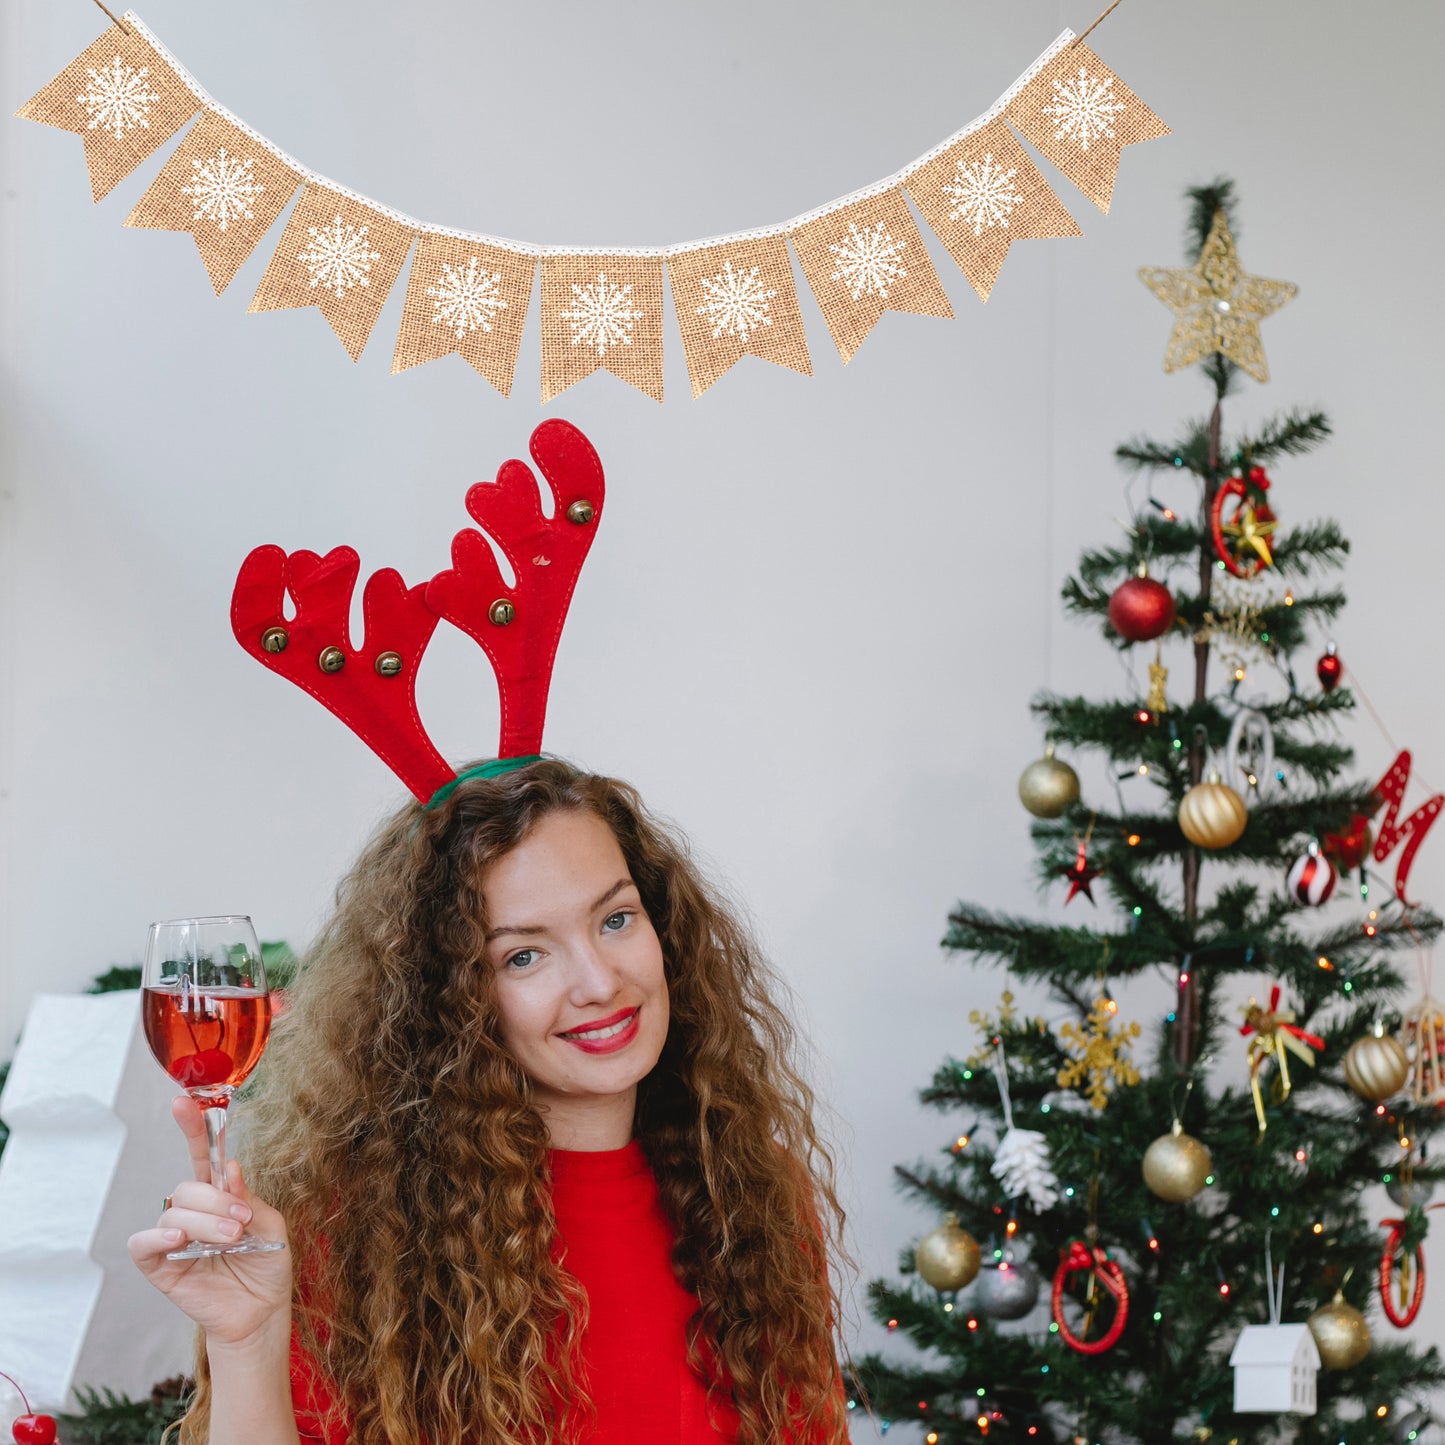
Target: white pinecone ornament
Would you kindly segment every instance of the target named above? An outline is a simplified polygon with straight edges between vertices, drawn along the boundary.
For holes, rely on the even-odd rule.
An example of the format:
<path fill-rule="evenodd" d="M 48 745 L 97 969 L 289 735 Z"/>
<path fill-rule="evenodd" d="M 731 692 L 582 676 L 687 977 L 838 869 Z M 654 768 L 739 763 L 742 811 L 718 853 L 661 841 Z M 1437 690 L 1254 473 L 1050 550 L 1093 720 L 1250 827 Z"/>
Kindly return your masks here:
<path fill-rule="evenodd" d="M 1045 1136 L 1038 1131 L 1009 1127 L 1003 1137 L 996 1152 L 991 1171 L 1000 1182 L 1007 1197 L 1013 1199 L 1026 1197 L 1036 1211 L 1052 1208 L 1059 1196 L 1058 1180 L 1051 1166 Z"/>

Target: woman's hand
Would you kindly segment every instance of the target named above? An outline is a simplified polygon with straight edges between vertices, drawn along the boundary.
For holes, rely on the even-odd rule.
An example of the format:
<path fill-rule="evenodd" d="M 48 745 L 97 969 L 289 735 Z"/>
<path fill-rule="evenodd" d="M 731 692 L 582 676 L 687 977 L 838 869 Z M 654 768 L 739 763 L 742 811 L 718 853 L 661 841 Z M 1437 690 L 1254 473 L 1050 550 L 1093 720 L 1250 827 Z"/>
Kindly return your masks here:
<path fill-rule="evenodd" d="M 284 1217 L 248 1191 L 238 1162 L 228 1161 L 226 1192 L 212 1188 L 205 1125 L 199 1105 L 183 1094 L 173 1102 L 172 1112 L 187 1141 L 195 1176 L 178 1184 L 155 1227 L 133 1234 L 127 1243 L 132 1258 L 148 1280 L 206 1332 L 209 1344 L 240 1345 L 283 1330 L 289 1337 L 292 1287 L 292 1265 L 290 1248 L 266 1253 L 224 1255 L 170 1261 L 165 1254 L 192 1239 L 216 1244 L 232 1242 L 247 1229 L 263 1239 L 288 1242 Z"/>

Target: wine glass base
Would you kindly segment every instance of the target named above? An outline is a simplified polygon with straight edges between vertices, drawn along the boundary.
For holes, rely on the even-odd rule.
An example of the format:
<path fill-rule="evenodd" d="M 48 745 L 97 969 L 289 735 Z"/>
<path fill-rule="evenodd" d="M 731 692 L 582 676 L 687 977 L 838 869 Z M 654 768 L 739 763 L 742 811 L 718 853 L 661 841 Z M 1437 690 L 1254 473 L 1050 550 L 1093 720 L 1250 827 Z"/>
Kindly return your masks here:
<path fill-rule="evenodd" d="M 166 1253 L 167 1260 L 193 1259 L 238 1254 L 273 1252 L 286 1249 L 285 1242 L 265 1240 L 246 1233 L 231 1244 L 216 1244 L 203 1241 L 193 1241 L 182 1249 Z"/>

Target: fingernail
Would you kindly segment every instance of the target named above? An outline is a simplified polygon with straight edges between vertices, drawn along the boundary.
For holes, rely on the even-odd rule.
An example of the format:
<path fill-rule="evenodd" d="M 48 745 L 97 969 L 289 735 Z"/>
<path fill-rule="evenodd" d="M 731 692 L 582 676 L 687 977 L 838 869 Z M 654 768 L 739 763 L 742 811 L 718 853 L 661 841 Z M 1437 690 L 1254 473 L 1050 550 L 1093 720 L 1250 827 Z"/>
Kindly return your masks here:
<path fill-rule="evenodd" d="M 244 1222 L 250 1219 L 252 1212 L 247 1206 L 239 1204 L 231 1206 L 230 1210 L 230 1214 L 236 1219 Z"/>
<path fill-rule="evenodd" d="M 171 1243 L 176 1243 L 180 1241 L 183 1236 L 183 1230 L 172 1228 L 167 1228 L 162 1231 L 164 1238 Z"/>
<path fill-rule="evenodd" d="M 229 1237 L 234 1237 L 239 1235 L 242 1227 L 239 1222 L 232 1220 L 226 1220 L 220 1222 L 218 1226 L 220 1232 Z"/>

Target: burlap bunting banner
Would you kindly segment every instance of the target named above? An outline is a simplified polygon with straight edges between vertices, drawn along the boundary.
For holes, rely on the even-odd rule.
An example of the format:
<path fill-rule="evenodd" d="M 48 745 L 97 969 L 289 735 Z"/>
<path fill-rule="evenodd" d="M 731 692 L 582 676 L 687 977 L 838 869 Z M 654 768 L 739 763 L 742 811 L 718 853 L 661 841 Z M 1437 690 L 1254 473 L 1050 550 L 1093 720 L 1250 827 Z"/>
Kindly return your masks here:
<path fill-rule="evenodd" d="M 15 114 L 21 117 L 77 133 L 82 137 L 94 200 L 98 201 L 187 123 L 201 107 L 197 98 L 167 62 L 141 35 L 113 26 Z"/>
<path fill-rule="evenodd" d="M 1100 208 L 1107 214 L 1123 147 L 1169 135 L 1169 127 L 1126 86 L 1085 43 L 1078 42 L 1059 51 L 1015 97 L 1004 113 L 1009 121 Z"/>
<path fill-rule="evenodd" d="M 786 242 L 782 237 L 766 237 L 689 251 L 669 258 L 670 281 L 694 396 L 699 397 L 747 352 L 810 376 L 812 370 Z"/>
<path fill-rule="evenodd" d="M 414 233 L 383 213 L 324 187 L 306 185 L 248 310 L 253 312 L 315 305 L 321 311 L 354 361 L 358 359 L 410 249 Z"/>
<path fill-rule="evenodd" d="M 1013 240 L 1078 235 L 1082 232 L 1002 120 L 995 120 L 956 143 L 908 178 L 906 189 L 980 296 L 986 302 Z"/>
<path fill-rule="evenodd" d="M 249 308 L 256 311 L 316 305 L 356 361 L 415 242 L 417 246 L 392 362 L 393 374 L 455 352 L 507 397 L 510 393 L 539 258 L 541 262 L 542 400 L 546 402 L 597 370 L 607 370 L 659 402 L 663 395 L 663 271 L 668 269 L 694 397 L 703 394 L 747 352 L 810 376 L 813 371 L 793 277 L 789 238 L 843 360 L 849 362 L 887 309 L 948 318 L 954 314 L 904 199 L 912 198 L 982 299 L 987 299 L 1013 240 L 1081 233 L 1008 126 L 1030 141 L 1107 212 L 1123 146 L 1170 134 L 1169 128 L 1085 45 L 1065 30 L 985 113 L 931 150 L 880 180 L 790 220 L 697 242 L 616 251 L 518 241 L 424 223 L 309 169 L 215 102 L 135 14 L 129 11 L 17 113 L 81 135 L 97 201 L 201 111 L 201 116 L 125 220 L 128 226 L 189 231 L 218 294 L 226 289 L 300 187 L 300 194 Z"/>
<path fill-rule="evenodd" d="M 660 258 L 605 254 L 544 256 L 541 269 L 541 299 L 542 399 L 544 403 L 596 370 L 607 370 L 659 402 L 663 400 L 663 264 Z"/>
<path fill-rule="evenodd" d="M 509 396 L 537 264 L 536 258 L 443 235 L 422 234 L 413 260 L 392 367 L 393 374 L 455 352 L 460 355 L 504 396 Z"/>
<path fill-rule="evenodd" d="M 887 308 L 950 319 L 955 315 L 899 190 L 890 190 L 798 225 L 791 236 L 810 287 L 820 307 L 843 361 L 847 364 Z"/>
<path fill-rule="evenodd" d="M 206 112 L 186 136 L 124 223 L 128 226 L 191 232 L 217 295 L 222 294 L 301 184 L 301 176 L 242 130 L 214 113 Z"/>

